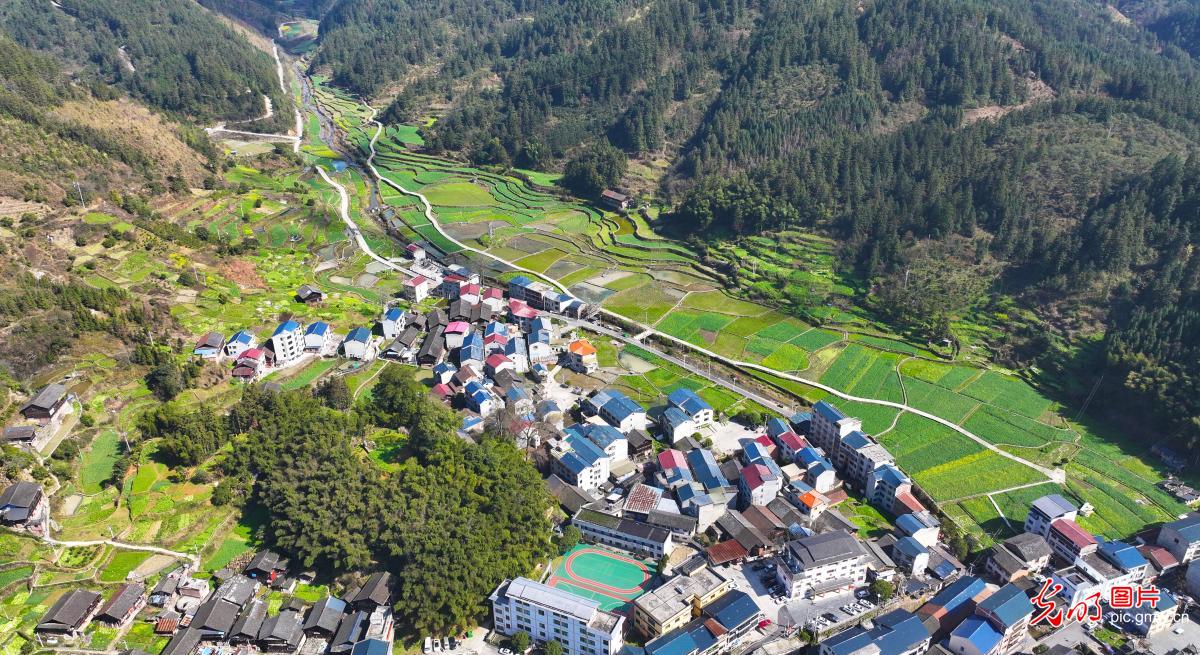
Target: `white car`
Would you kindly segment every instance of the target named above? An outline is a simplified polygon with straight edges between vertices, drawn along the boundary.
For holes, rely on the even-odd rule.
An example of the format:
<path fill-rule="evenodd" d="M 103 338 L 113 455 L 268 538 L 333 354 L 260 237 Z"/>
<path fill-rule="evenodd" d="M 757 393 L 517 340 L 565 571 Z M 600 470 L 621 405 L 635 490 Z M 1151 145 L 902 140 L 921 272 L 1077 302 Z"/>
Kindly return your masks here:
<path fill-rule="evenodd" d="M 422 652 L 427 655 L 432 652 L 432 637 L 425 637 L 423 644 L 423 648 Z"/>

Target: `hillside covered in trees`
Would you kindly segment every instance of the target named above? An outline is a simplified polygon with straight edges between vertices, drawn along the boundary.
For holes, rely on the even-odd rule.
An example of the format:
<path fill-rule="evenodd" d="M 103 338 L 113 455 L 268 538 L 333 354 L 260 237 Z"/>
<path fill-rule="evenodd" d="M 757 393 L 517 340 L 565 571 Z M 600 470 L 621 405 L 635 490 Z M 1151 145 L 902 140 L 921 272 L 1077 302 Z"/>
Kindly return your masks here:
<path fill-rule="evenodd" d="M 276 109 L 286 107 L 291 100 L 281 92 L 273 61 L 222 22 L 220 18 L 190 0 L 65 0 L 53 3 L 31 0 L 10 0 L 0 4 L 0 30 L 28 49 L 51 54 L 73 69 L 82 67 L 94 79 L 120 88 L 155 108 L 203 122 L 252 118 L 263 114 L 263 95 L 270 96 Z"/>
<path fill-rule="evenodd" d="M 158 453 L 172 463 L 190 466 L 201 463 L 229 443 L 227 454 L 219 455 L 223 477 L 212 499 L 217 504 L 233 503 L 266 510 L 269 518 L 261 536 L 267 543 L 302 564 L 330 577 L 377 567 L 391 571 L 397 578 L 396 608 L 403 625 L 415 633 L 445 633 L 471 626 L 486 614 L 486 597 L 502 579 L 527 574 L 551 552 L 550 497 L 537 471 L 509 439 L 485 435 L 479 445 L 458 438 L 456 414 L 432 398 L 408 368 L 391 365 L 383 370 L 370 402 L 342 412 L 307 391 L 275 393 L 253 386 L 225 417 L 206 409 L 163 405 L 141 419 L 141 432 L 148 437 L 164 437 Z M 407 435 L 403 458 L 387 469 L 367 457 L 361 444 L 378 427 Z"/>

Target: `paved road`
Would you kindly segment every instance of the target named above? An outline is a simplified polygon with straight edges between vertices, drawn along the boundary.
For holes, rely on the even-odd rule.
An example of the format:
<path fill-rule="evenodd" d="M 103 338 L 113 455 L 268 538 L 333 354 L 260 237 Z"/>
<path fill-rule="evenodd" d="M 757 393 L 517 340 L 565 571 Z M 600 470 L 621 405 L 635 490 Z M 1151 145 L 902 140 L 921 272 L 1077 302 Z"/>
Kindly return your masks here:
<path fill-rule="evenodd" d="M 53 545 L 68 547 L 83 547 L 101 545 L 107 545 L 122 549 L 148 552 L 170 556 L 191 561 L 199 566 L 199 559 L 194 555 L 148 545 L 134 544 L 112 540 L 91 540 L 69 541 L 58 540 L 45 535 L 42 540 Z"/>
<path fill-rule="evenodd" d="M 338 191 L 340 198 L 338 212 L 343 221 L 347 226 L 348 231 L 360 248 L 365 253 L 373 260 L 392 270 L 404 273 L 410 276 L 417 276 L 415 272 L 378 255 L 371 248 L 364 238 L 358 226 L 351 218 L 349 212 L 349 197 L 345 187 L 330 177 L 322 166 L 315 167 L 323 180 L 331 185 Z"/>
<path fill-rule="evenodd" d="M 1061 483 L 1066 481 L 1065 471 L 1061 469 L 1051 469 L 1007 452 L 951 421 L 903 403 L 855 396 L 821 383 L 772 369 L 759 364 L 732 359 L 678 338 L 658 331 L 652 326 L 641 324 L 626 317 L 602 308 L 599 313 L 621 322 L 634 325 L 638 330 L 728 365 L 745 370 L 756 370 L 822 390 L 840 399 L 889 407 L 906 411 L 938 423 L 971 439 L 982 447 L 1008 459 L 1039 471 L 1049 479 Z M 490 253 L 465 245 L 446 232 L 440 224 L 428 199 L 420 192 L 412 191 L 381 175 L 372 162 L 376 154 L 375 143 L 384 127 L 373 118 L 369 121 L 377 126 L 376 134 L 371 140 L 367 166 L 376 179 L 394 188 L 404 194 L 418 198 L 423 204 L 425 217 L 442 236 L 462 249 L 488 258 L 547 282 L 572 298 L 577 298 L 571 291 L 558 281 L 539 272 L 530 270 Z"/>
<path fill-rule="evenodd" d="M 796 410 L 758 393 L 753 389 L 743 386 L 731 379 L 705 369 L 697 368 L 696 363 L 683 360 L 657 348 L 650 344 L 639 342 L 636 337 L 625 336 L 622 332 L 600 324 L 574 319 L 565 319 L 565 323 L 570 327 L 588 330 L 602 334 L 630 345 L 634 345 L 711 382 L 752 400 L 785 416 L 791 416 Z"/>

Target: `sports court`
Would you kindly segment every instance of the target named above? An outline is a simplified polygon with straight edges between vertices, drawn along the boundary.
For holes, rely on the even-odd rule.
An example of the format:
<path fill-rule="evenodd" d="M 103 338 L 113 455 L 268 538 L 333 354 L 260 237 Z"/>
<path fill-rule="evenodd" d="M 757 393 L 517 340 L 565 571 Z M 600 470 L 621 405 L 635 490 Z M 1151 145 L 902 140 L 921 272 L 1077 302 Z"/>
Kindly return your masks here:
<path fill-rule="evenodd" d="M 599 601 L 601 609 L 626 614 L 632 601 L 645 592 L 653 574 L 652 569 L 653 563 L 640 560 L 619 552 L 598 546 L 580 544 L 564 555 L 557 563 L 545 584 L 582 597 Z"/>

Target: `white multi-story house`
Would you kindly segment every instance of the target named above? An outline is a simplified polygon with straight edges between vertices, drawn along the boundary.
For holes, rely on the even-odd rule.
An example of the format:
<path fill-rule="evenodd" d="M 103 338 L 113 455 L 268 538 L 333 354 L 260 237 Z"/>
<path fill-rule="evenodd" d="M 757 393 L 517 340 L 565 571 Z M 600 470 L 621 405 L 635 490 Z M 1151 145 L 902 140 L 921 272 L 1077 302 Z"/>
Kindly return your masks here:
<path fill-rule="evenodd" d="M 244 351 L 257 347 L 257 339 L 247 331 L 243 330 L 233 334 L 225 344 L 224 349 L 226 356 L 236 360 Z"/>
<path fill-rule="evenodd" d="M 1192 513 L 1181 519 L 1165 524 L 1160 531 L 1157 543 L 1171 552 L 1182 565 L 1200 557 L 1200 513 Z"/>
<path fill-rule="evenodd" d="M 674 548 L 673 536 L 670 530 L 643 522 L 611 515 L 585 507 L 579 510 L 572 520 L 572 524 L 578 528 L 586 541 L 610 546 L 636 554 L 654 558 L 670 555 Z"/>
<path fill-rule="evenodd" d="M 525 578 L 503 582 L 489 598 L 492 604 L 495 631 L 510 637 L 518 632 L 526 632 L 537 643 L 558 642 L 566 655 L 615 655 L 622 649 L 625 620 L 623 616 L 600 610 L 598 601 L 581 597 Z"/>
<path fill-rule="evenodd" d="M 407 317 L 406 313 L 398 307 L 392 307 L 387 310 L 381 318 L 380 324 L 384 338 L 389 340 L 398 337 L 406 325 Z"/>
<path fill-rule="evenodd" d="M 321 352 L 331 340 L 333 333 L 329 324 L 322 321 L 318 321 L 308 325 L 305 331 L 304 344 L 304 350 L 311 352 Z"/>
<path fill-rule="evenodd" d="M 810 427 L 810 442 L 822 449 L 827 453 L 836 453 L 843 438 L 856 431 L 861 431 L 862 425 L 859 419 L 845 416 L 838 408 L 825 401 L 820 401 L 814 405 Z"/>
<path fill-rule="evenodd" d="M 276 365 L 283 365 L 298 358 L 303 354 L 305 346 L 305 340 L 300 324 L 293 320 L 289 320 L 280 324 L 271 337 L 272 349 L 275 354 Z"/>
<path fill-rule="evenodd" d="M 1074 521 L 1077 517 L 1078 509 L 1071 503 L 1059 494 L 1050 494 L 1036 499 L 1032 504 L 1024 525 L 1024 531 L 1038 534 L 1044 538 L 1048 537 L 1051 525 L 1056 519 L 1063 518 Z"/>
<path fill-rule="evenodd" d="M 853 536 L 843 530 L 836 530 L 789 542 L 777 564 L 776 576 L 790 598 L 818 597 L 830 593 L 838 593 L 865 585 L 868 557 L 861 543 Z"/>

